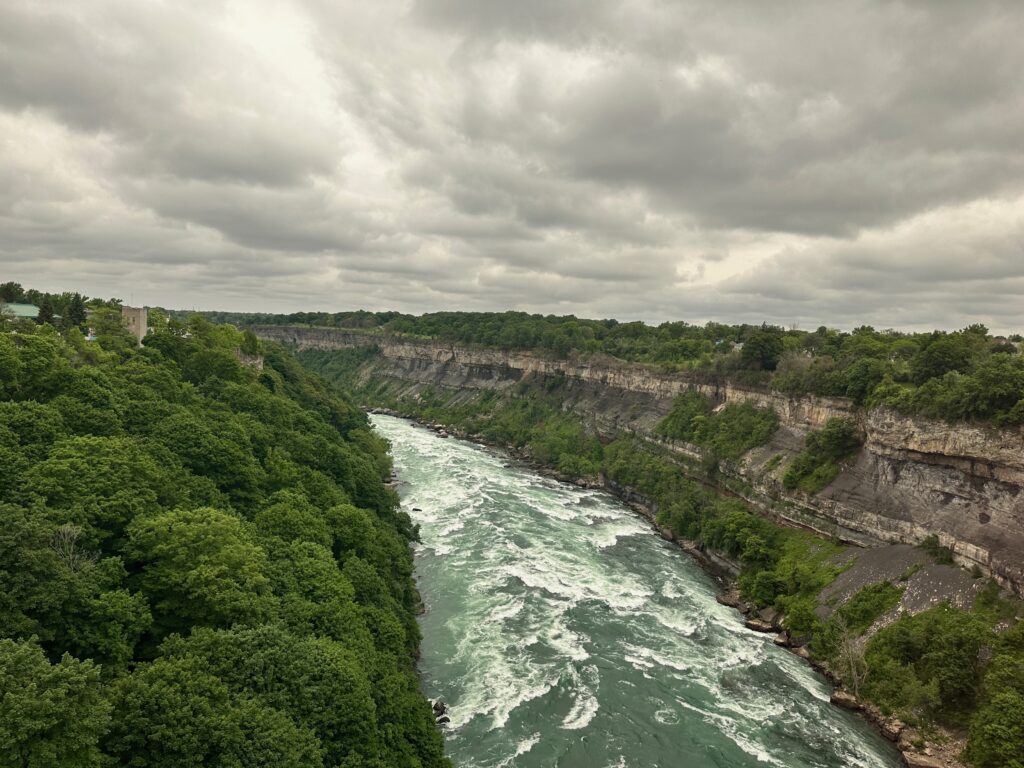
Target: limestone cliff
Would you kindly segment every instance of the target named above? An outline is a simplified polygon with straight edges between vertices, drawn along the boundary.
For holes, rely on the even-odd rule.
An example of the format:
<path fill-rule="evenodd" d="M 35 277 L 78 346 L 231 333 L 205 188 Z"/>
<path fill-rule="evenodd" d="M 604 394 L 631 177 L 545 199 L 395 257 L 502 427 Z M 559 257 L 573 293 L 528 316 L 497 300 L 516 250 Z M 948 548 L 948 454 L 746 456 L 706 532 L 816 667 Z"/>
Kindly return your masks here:
<path fill-rule="evenodd" d="M 722 467 L 743 497 L 766 513 L 864 545 L 882 542 L 917 543 L 932 533 L 951 549 L 962 564 L 979 568 L 1020 593 L 1024 586 L 1024 430 L 990 428 L 909 418 L 883 408 L 864 413 L 846 399 L 805 396 L 797 397 L 730 384 L 704 382 L 605 357 L 559 360 L 530 353 L 483 349 L 333 329 L 266 326 L 255 329 L 258 336 L 300 349 L 341 349 L 376 345 L 381 353 L 361 370 L 362 377 L 390 381 L 409 394 L 426 385 L 458 391 L 510 388 L 527 376 L 565 378 L 565 405 L 606 436 L 628 431 L 692 458 L 699 458 L 700 448 L 666 442 L 654 436 L 653 428 L 669 411 L 677 393 L 695 388 L 719 403 L 751 401 L 776 409 L 781 427 L 770 445 L 752 451 L 739 464 Z M 806 431 L 818 428 L 835 415 L 857 419 L 865 437 L 865 448 L 828 488 L 814 496 L 784 490 L 780 481 L 786 462 L 768 463 L 776 454 L 800 451 Z"/>

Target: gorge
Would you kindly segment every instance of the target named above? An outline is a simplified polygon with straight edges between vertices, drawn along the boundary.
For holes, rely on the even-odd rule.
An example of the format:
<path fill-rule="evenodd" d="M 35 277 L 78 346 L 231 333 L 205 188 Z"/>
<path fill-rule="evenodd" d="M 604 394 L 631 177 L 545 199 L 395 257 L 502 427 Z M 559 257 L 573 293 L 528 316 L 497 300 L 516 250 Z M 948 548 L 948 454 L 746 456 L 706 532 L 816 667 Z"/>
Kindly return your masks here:
<path fill-rule="evenodd" d="M 700 461 L 701 448 L 659 438 L 653 429 L 670 411 L 676 394 L 697 389 L 719 404 L 750 402 L 775 409 L 780 427 L 768 445 L 751 450 L 740 462 L 721 462 L 723 474 L 735 480 L 743 498 L 764 514 L 863 545 L 886 543 L 918 544 L 933 534 L 965 567 L 975 567 L 1019 594 L 1024 583 L 1024 452 L 1020 451 L 1022 429 L 970 426 L 901 415 L 885 407 L 864 412 L 845 399 L 806 395 L 795 397 L 727 382 L 709 383 L 605 357 L 563 360 L 527 352 L 497 350 L 338 329 L 264 326 L 255 329 L 259 336 L 301 350 L 365 349 L 369 354 L 354 376 L 360 382 L 377 381 L 394 396 L 411 397 L 428 388 L 441 390 L 456 403 L 488 390 L 508 392 L 526 378 L 563 384 L 562 408 L 574 413 L 601 435 L 632 434 L 661 445 L 685 460 Z M 864 449 L 825 490 L 815 495 L 785 489 L 781 482 L 782 460 L 799 452 L 805 435 L 836 416 L 855 419 L 864 436 Z"/>
<path fill-rule="evenodd" d="M 896 767 L 897 751 L 865 722 L 828 703 L 829 684 L 768 636 L 745 629 L 737 613 L 715 601 L 717 585 L 614 497 L 540 476 L 495 451 L 439 435 L 395 417 L 376 415 L 373 424 L 391 443 L 403 506 L 421 529 L 416 554 L 417 584 L 425 602 L 419 667 L 426 693 L 449 705 L 447 752 L 459 768 L 537 767 L 615 768 L 686 765 L 692 768 L 776 766 L 783 768 Z"/>

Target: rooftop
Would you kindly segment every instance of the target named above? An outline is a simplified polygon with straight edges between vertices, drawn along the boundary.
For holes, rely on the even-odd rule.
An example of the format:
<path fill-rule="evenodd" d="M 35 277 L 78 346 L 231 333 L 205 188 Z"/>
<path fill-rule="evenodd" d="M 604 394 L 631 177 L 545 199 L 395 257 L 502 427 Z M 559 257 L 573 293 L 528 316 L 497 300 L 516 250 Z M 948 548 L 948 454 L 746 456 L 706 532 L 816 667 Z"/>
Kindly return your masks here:
<path fill-rule="evenodd" d="M 39 312 L 39 308 L 32 304 L 16 303 L 7 303 L 0 305 L 6 313 L 12 314 L 17 318 L 26 318 L 37 319 Z"/>

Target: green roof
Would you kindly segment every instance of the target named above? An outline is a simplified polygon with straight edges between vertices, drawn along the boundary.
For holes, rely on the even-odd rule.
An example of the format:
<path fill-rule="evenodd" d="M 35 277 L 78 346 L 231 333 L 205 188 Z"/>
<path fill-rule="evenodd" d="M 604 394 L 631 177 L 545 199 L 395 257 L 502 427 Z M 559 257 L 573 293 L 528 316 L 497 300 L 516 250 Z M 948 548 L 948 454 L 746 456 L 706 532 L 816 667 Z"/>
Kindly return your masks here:
<path fill-rule="evenodd" d="M 14 315 L 17 318 L 26 318 L 37 319 L 39 312 L 39 308 L 34 305 L 19 303 L 8 303 L 0 305 L 4 312 Z"/>

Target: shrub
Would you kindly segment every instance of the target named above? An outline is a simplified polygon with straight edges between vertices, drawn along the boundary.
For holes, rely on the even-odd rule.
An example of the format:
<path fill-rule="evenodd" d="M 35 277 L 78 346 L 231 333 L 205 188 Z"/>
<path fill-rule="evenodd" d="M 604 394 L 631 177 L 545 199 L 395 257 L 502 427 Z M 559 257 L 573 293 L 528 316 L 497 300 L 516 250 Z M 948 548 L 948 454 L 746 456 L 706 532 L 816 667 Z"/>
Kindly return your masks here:
<path fill-rule="evenodd" d="M 817 493 L 831 483 L 839 472 L 839 463 L 859 451 L 861 443 L 857 435 L 856 426 L 851 420 L 836 417 L 829 419 L 820 431 L 808 433 L 805 443 L 805 449 L 796 457 L 787 470 L 783 478 L 783 484 L 788 489 L 800 489 L 808 493 Z"/>
<path fill-rule="evenodd" d="M 927 537 L 917 546 L 931 557 L 936 564 L 940 564 L 951 565 L 955 562 L 953 553 L 951 549 L 940 544 L 938 536 L 934 534 Z"/>

